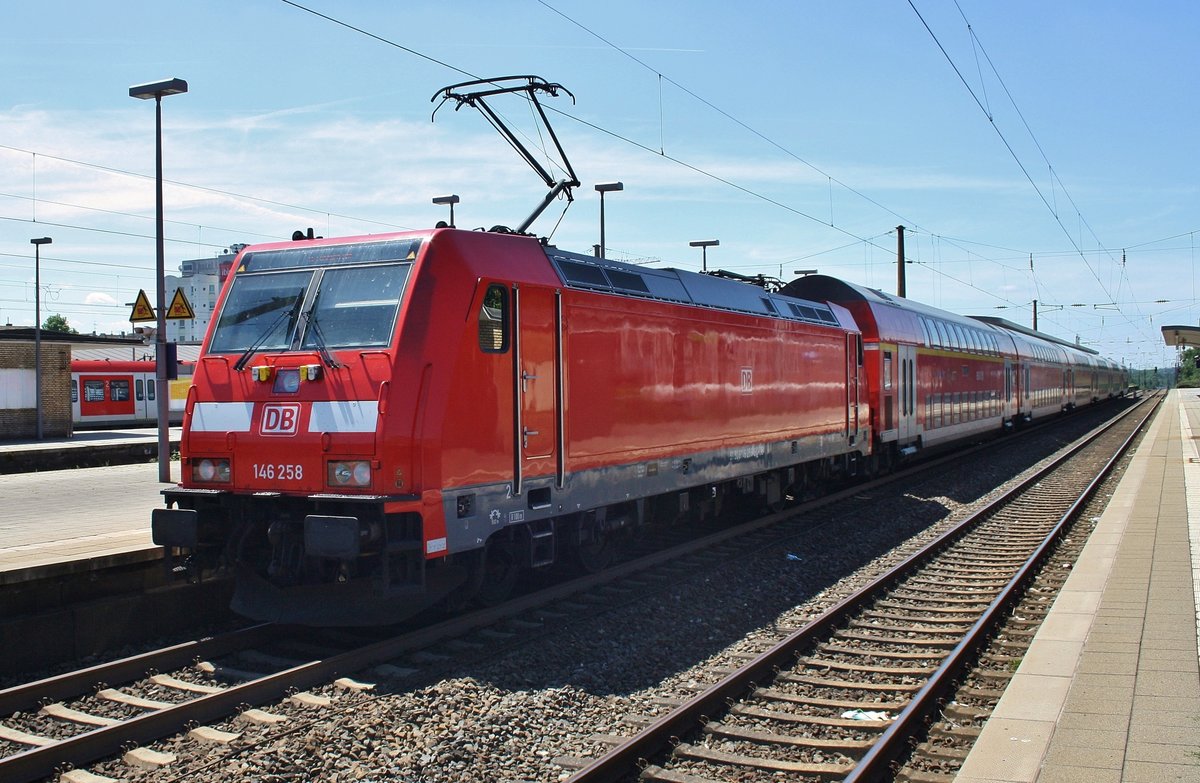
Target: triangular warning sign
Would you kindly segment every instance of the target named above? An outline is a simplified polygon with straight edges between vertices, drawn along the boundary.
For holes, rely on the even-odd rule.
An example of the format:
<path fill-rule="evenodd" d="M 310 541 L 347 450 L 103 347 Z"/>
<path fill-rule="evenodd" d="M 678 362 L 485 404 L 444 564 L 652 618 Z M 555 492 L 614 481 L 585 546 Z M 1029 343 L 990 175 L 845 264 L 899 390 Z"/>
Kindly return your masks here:
<path fill-rule="evenodd" d="M 156 317 L 144 290 L 139 290 L 138 294 L 131 313 L 129 320 L 134 323 L 138 322 L 155 321 Z"/>
<path fill-rule="evenodd" d="M 166 315 L 166 319 L 194 319 L 195 315 L 191 306 L 181 288 L 177 288 Z"/>

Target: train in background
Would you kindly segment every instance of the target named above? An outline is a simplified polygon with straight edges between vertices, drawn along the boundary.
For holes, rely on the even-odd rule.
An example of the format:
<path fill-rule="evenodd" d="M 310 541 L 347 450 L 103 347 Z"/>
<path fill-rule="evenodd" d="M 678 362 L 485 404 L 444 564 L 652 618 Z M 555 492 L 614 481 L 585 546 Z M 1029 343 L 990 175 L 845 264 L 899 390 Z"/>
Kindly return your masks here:
<path fill-rule="evenodd" d="M 196 574 L 219 568 L 235 576 L 234 610 L 252 618 L 319 625 L 362 625 L 395 622 L 434 606 L 498 601 L 522 573 L 567 562 L 586 570 L 603 567 L 622 536 L 652 521 L 689 524 L 745 502 L 775 509 L 835 480 L 881 472 L 924 449 L 953 446 L 1124 393 L 1127 373 L 1086 349 L 995 319 L 971 319 L 826 276 L 809 276 L 780 287 L 675 269 L 639 267 L 563 251 L 525 233 L 437 230 L 256 245 L 240 251 L 211 322 L 184 406 L 181 483 L 163 492 L 167 507 L 153 511 L 153 539 Z"/>
<path fill-rule="evenodd" d="M 95 359 L 74 359 L 71 363 L 71 398 L 73 426 L 77 429 L 148 426 L 157 424 L 157 409 L 154 361 Z M 181 362 L 179 378 L 168 381 L 170 393 L 170 424 L 182 423 L 184 406 L 191 380 L 191 363 Z"/>

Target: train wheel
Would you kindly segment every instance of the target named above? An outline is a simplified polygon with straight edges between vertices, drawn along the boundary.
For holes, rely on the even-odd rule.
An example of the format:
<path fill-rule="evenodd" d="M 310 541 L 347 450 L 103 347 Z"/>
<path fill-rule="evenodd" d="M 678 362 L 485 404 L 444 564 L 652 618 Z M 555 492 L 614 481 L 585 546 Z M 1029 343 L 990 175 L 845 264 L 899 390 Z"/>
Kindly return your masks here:
<path fill-rule="evenodd" d="M 604 535 L 598 540 L 577 544 L 574 553 L 574 558 L 579 569 L 585 573 L 595 573 L 603 570 L 611 564 L 616 553 L 617 545 L 613 535 Z"/>
<path fill-rule="evenodd" d="M 484 606 L 495 606 L 508 599 L 514 589 L 520 570 L 520 563 L 511 541 L 497 541 L 488 545 L 483 566 L 482 579 L 475 599 Z"/>

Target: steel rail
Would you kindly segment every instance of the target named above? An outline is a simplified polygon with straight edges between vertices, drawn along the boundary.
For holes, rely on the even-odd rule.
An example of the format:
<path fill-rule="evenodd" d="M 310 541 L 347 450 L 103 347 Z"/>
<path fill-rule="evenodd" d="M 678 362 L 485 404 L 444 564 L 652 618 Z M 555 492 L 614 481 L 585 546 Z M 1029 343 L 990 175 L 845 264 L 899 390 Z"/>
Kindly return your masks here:
<path fill-rule="evenodd" d="M 1080 495 L 1064 513 L 1047 536 L 932 675 L 845 779 L 843 783 L 865 783 L 869 781 L 891 781 L 893 776 L 892 764 L 907 755 L 910 749 L 908 740 L 930 719 L 953 692 L 957 680 L 966 669 L 974 663 L 996 629 L 1004 620 L 1011 608 L 1017 605 L 1040 568 L 1053 552 L 1055 545 L 1119 463 L 1161 403 L 1157 397 L 1155 403 Z"/>
<path fill-rule="evenodd" d="M 777 670 L 791 665 L 798 650 L 829 634 L 868 604 L 887 592 L 901 576 L 930 560 L 966 534 L 982 520 L 1040 481 L 1100 437 L 1118 422 L 1140 409 L 1139 405 L 1073 443 L 1056 459 L 976 512 L 893 568 L 827 610 L 777 644 L 682 705 L 653 721 L 638 734 L 613 748 L 589 766 L 577 771 L 567 779 L 566 783 L 606 783 L 620 780 L 631 774 L 639 765 L 664 749 L 675 740 L 693 730 L 707 717 L 725 712 L 729 701 L 741 697 L 752 689 L 756 683 L 773 677 Z M 1157 407 L 1157 401 L 1135 429 L 1135 435 Z M 922 700 L 933 703 L 929 696 Z"/>
<path fill-rule="evenodd" d="M 180 668 L 198 658 L 219 656 L 261 644 L 280 632 L 280 627 L 270 624 L 259 624 L 217 636 L 204 638 L 109 662 L 99 664 L 83 669 L 0 690 L 0 716 L 8 716 L 16 712 L 34 710 L 45 702 L 77 697 L 96 685 L 132 681 L 145 676 L 152 670 Z"/>
<path fill-rule="evenodd" d="M 824 507 L 869 488 L 895 482 L 915 471 L 926 470 L 962 456 L 960 451 L 862 485 L 853 486 L 795 507 L 585 576 L 491 608 L 483 609 L 325 659 L 304 664 L 110 726 L 102 727 L 47 745 L 0 758 L 0 781 L 23 783 L 47 777 L 63 767 L 83 765 L 117 753 L 131 745 L 146 743 L 180 731 L 189 725 L 225 718 L 243 708 L 277 700 L 292 690 L 311 687 L 412 651 L 491 625 L 716 544 L 777 523 L 802 511 Z M 0 709 L 0 716 L 28 708 L 45 699 L 75 697 L 99 680 L 130 681 L 145 675 L 150 668 L 174 668 L 205 656 L 215 656 L 247 647 L 252 634 L 277 634 L 278 627 L 262 625 L 243 630 L 246 636 L 236 643 L 230 635 L 187 643 L 0 692 L 0 706 L 19 705 L 12 709 Z M 752 662 L 753 680 L 766 676 L 785 664 L 790 653 L 767 653 Z M 792 636 L 801 634 L 810 628 L 827 628 L 854 610 L 847 599 Z M 718 696 L 705 701 L 703 710 L 711 711 L 724 705 L 726 689 L 735 691 L 740 687 L 732 683 Z"/>
<path fill-rule="evenodd" d="M 102 727 L 47 745 L 0 758 L 0 779 L 6 783 L 25 783 L 47 777 L 65 766 L 79 766 L 116 753 L 132 744 L 142 744 L 182 730 L 193 722 L 202 723 L 226 717 L 242 707 L 259 705 L 280 698 L 292 689 L 304 689 L 479 628 L 486 627 L 537 608 L 608 583 L 759 528 L 795 513 L 795 509 L 720 532 L 522 597 L 496 607 L 480 610 L 320 661 L 308 663 L 167 708 L 141 715 L 111 726 Z M 184 666 L 200 655 L 216 655 L 238 647 L 228 641 L 223 645 L 214 644 L 186 643 L 164 651 L 148 653 L 111 666 L 101 665 L 63 676 L 63 683 L 38 691 L 39 682 L 0 692 L 0 698 L 7 697 L 7 703 L 23 705 L 0 714 L 7 715 L 19 709 L 26 709 L 44 699 L 78 695 L 97 681 L 96 671 L 103 670 L 113 680 L 128 681 L 143 676 L 148 668 L 167 667 L 168 660 Z M 813 507 L 827 504 L 862 488 L 856 487 L 816 500 Z"/>

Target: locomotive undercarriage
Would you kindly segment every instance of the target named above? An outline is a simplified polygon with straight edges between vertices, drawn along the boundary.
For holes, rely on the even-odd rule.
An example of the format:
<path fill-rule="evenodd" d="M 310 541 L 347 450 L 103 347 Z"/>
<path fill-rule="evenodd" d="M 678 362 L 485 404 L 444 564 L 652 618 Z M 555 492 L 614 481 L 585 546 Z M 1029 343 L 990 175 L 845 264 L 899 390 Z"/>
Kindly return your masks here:
<path fill-rule="evenodd" d="M 446 604 L 455 609 L 473 602 L 490 605 L 508 596 L 521 573 L 563 567 L 570 573 L 591 573 L 607 567 L 631 538 L 650 525 L 692 525 L 729 519 L 732 508 L 747 513 L 773 512 L 804 499 L 814 497 L 843 481 L 859 475 L 866 465 L 859 454 L 853 453 L 714 483 L 695 486 L 580 513 L 549 517 L 506 528 L 488 538 L 485 548 L 475 550 L 468 580 Z"/>
<path fill-rule="evenodd" d="M 202 574 L 232 574 L 235 578 L 234 611 L 258 619 L 321 625 L 389 623 L 416 613 L 459 586 L 467 577 L 467 569 L 443 562 L 427 569 L 421 520 L 418 514 L 384 514 L 382 498 L 356 498 L 352 496 L 288 497 L 270 493 L 246 497 L 217 491 L 179 489 L 165 493 L 175 508 L 156 509 L 153 518 L 154 541 L 167 547 L 170 570 L 198 579 Z M 182 567 L 173 555 L 185 553 Z"/>
<path fill-rule="evenodd" d="M 245 496 L 224 491 L 179 488 L 165 491 L 169 507 L 153 514 L 154 541 L 167 547 L 169 568 L 195 579 L 212 572 L 235 576 L 234 611 L 256 619 L 315 625 L 363 625 L 395 623 L 435 606 L 456 610 L 472 604 L 492 605 L 508 597 L 522 574 L 559 569 L 571 574 L 605 569 L 632 537 L 649 524 L 691 524 L 726 519 L 731 508 L 771 512 L 818 493 L 870 467 L 857 453 L 837 455 L 702 483 L 710 467 L 687 459 L 661 464 L 658 474 L 644 476 L 664 483 L 656 494 L 562 514 L 587 496 L 570 494 L 572 482 L 578 491 L 589 479 L 577 474 L 561 492 L 542 482 L 530 482 L 522 496 L 511 496 L 503 485 L 445 497 L 445 508 L 461 517 L 447 520 L 447 531 L 458 530 L 446 556 L 427 560 L 421 517 L 417 513 L 384 514 L 384 498 L 377 496 L 287 496 L 272 491 Z M 611 476 L 597 476 L 590 487 L 612 486 Z M 463 533 L 476 537 L 476 546 L 465 545 Z"/>

